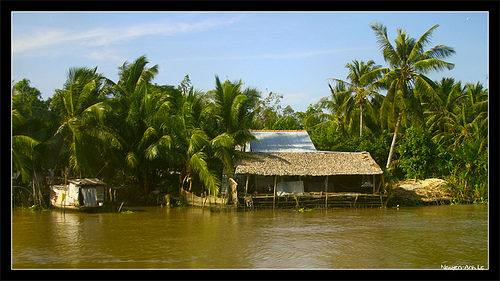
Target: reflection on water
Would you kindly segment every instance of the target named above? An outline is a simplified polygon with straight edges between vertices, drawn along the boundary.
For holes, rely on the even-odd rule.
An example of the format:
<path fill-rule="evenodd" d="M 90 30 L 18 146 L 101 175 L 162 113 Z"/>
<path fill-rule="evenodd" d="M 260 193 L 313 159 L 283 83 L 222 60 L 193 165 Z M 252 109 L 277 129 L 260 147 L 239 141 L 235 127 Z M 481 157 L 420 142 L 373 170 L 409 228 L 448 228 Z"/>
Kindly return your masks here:
<path fill-rule="evenodd" d="M 159 268 L 298 268 L 319 268 L 332 269 L 349 268 L 440 269 L 442 265 L 482 265 L 488 269 L 488 221 L 487 206 L 463 205 L 458 206 L 437 206 L 380 210 L 376 209 L 351 210 L 345 209 L 310 212 L 295 212 L 291 210 L 261 211 L 234 213 L 212 213 L 199 208 L 164 208 L 154 207 L 140 208 L 146 211 L 129 214 L 91 214 L 74 212 L 63 214 L 57 211 L 34 212 L 26 211 L 12 211 L 12 268 Z"/>

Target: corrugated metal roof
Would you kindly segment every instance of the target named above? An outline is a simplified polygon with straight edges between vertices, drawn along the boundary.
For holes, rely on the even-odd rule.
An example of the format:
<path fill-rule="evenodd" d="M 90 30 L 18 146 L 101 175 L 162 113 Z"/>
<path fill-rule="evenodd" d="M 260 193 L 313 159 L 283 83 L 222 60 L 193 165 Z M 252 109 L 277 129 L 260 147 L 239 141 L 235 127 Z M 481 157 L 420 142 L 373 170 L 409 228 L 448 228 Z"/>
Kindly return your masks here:
<path fill-rule="evenodd" d="M 316 152 L 316 149 L 306 130 L 249 130 L 260 142 L 252 141 L 250 143 L 250 148 L 251 152 Z"/>
<path fill-rule="evenodd" d="M 76 185 L 84 186 L 99 185 L 106 185 L 105 183 L 100 180 L 96 178 L 86 178 L 84 179 L 70 179 L 67 181 L 73 183 Z"/>

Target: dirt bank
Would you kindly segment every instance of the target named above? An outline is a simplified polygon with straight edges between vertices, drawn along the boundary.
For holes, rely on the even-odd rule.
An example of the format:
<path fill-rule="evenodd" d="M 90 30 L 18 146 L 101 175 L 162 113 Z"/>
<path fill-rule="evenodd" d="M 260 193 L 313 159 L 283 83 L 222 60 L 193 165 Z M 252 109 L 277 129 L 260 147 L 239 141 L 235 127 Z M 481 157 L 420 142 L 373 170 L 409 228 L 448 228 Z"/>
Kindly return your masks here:
<path fill-rule="evenodd" d="M 430 178 L 432 179 L 420 180 L 411 180 L 401 181 L 397 183 L 393 183 L 388 188 L 389 198 L 387 204 L 388 207 L 398 206 L 396 205 L 405 206 L 432 205 L 449 204 L 452 199 L 446 190 L 447 181 L 436 178 Z"/>

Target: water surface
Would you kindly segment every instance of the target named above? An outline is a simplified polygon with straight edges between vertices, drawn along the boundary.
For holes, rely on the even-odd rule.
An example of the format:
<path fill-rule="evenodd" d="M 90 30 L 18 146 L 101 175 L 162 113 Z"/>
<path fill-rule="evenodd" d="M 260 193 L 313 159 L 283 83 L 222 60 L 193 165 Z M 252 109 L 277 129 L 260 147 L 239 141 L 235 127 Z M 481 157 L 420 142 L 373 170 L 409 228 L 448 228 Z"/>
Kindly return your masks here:
<path fill-rule="evenodd" d="M 171 208 L 149 207 L 137 208 L 143 211 L 130 214 L 93 214 L 74 212 L 45 211 L 37 212 L 16 210 L 12 212 L 12 268 L 56 269 L 142 269 L 146 268 L 163 269 L 376 269 L 440 269 L 444 266 L 483 266 L 488 269 L 488 207 L 480 205 L 461 205 L 457 206 L 435 206 L 393 209 L 338 209 L 325 211 L 301 212 L 290 210 L 268 210 L 232 213 L 216 213 L 193 207 Z"/>

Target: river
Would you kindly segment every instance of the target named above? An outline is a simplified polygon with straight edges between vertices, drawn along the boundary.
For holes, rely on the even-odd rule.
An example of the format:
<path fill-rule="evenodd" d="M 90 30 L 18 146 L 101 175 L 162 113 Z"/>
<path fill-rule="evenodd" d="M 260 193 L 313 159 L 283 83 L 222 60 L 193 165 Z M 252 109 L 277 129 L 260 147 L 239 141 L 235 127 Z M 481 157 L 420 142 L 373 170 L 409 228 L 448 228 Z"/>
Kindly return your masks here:
<path fill-rule="evenodd" d="M 448 206 L 407 207 L 398 209 L 334 209 L 326 211 L 261 210 L 257 211 L 225 213 L 213 212 L 194 207 L 163 208 L 159 207 L 147 207 L 137 208 L 138 212 L 123 214 L 109 213 L 93 214 L 74 212 L 12 210 L 12 269 L 171 269 L 442 269 L 446 267 L 488 267 L 488 207 L 483 205 Z"/>

